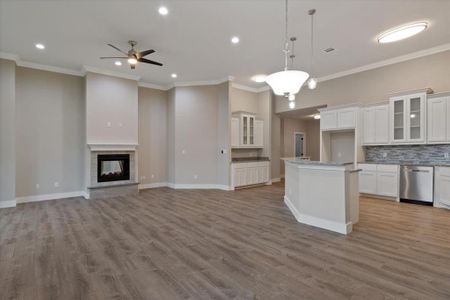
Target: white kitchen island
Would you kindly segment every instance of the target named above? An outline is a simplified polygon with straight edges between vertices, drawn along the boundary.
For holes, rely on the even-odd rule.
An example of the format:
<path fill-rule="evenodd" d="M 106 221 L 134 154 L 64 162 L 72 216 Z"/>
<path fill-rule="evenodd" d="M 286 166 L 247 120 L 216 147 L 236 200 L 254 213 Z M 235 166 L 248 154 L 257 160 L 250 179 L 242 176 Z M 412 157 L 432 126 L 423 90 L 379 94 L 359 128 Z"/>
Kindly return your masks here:
<path fill-rule="evenodd" d="M 285 166 L 285 192 L 284 201 L 297 220 L 298 222 L 322 228 L 344 234 L 351 233 L 353 224 L 358 223 L 359 213 L 358 170 L 355 170 L 353 163 L 332 163 L 313 161 L 307 161 L 296 158 L 284 158 Z"/>

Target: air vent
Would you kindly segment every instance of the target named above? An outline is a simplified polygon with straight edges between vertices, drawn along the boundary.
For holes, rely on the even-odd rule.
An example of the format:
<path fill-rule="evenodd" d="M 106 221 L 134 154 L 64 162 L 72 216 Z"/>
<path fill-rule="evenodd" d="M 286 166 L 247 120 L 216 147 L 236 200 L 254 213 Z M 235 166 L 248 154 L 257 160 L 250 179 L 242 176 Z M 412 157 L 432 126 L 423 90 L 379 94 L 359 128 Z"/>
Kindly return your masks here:
<path fill-rule="evenodd" d="M 335 49 L 331 47 L 326 49 L 325 48 L 324 52 L 329 53 L 335 50 Z"/>

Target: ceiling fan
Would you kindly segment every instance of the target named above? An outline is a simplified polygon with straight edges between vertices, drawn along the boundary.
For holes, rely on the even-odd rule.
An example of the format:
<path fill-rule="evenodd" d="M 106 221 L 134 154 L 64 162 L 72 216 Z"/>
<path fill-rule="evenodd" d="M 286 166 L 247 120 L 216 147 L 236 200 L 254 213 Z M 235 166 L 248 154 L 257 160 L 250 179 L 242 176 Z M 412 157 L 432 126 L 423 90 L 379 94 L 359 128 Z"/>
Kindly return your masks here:
<path fill-rule="evenodd" d="M 131 68 L 131 69 L 135 69 L 138 62 L 146 63 L 161 66 L 164 64 L 144 58 L 146 56 L 155 52 L 156 51 L 152 49 L 143 51 L 138 51 L 134 48 L 138 42 L 130 40 L 128 42 L 131 47 L 131 49 L 127 52 L 123 51 L 117 47 L 111 44 L 106 44 L 109 46 L 120 52 L 125 55 L 127 56 L 125 57 L 100 57 L 100 59 L 127 59 L 128 62 Z"/>

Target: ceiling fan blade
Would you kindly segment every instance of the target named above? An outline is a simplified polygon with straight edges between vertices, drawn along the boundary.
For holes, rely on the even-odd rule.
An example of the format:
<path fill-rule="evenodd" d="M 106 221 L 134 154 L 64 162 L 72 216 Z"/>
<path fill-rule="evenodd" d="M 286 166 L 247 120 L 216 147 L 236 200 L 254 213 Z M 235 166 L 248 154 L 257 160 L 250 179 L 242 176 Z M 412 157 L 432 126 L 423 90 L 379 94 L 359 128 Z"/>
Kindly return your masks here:
<path fill-rule="evenodd" d="M 100 59 L 126 59 L 129 57 L 100 57 Z"/>
<path fill-rule="evenodd" d="M 139 58 L 138 61 L 141 62 L 145 63 L 152 64 L 160 66 L 163 66 L 163 64 L 161 64 L 161 63 L 150 60 L 143 58 Z"/>
<path fill-rule="evenodd" d="M 126 55 L 128 55 L 128 54 L 117 47 L 111 44 L 106 44 L 109 46 Z"/>
<path fill-rule="evenodd" d="M 147 50 L 139 52 L 138 55 L 140 57 L 142 57 L 146 56 L 155 52 L 155 50 L 151 49 L 149 50 Z"/>

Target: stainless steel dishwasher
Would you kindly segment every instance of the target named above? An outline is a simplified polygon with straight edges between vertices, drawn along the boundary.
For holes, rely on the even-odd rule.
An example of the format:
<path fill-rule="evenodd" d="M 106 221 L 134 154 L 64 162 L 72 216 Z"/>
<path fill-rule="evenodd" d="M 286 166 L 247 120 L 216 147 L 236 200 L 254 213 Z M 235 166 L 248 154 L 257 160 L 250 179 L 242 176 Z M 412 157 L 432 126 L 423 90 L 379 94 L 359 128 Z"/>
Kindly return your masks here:
<path fill-rule="evenodd" d="M 419 204 L 429 205 L 433 205 L 433 190 L 434 167 L 426 166 L 413 166 L 405 165 L 400 167 L 400 197 L 401 201 Z"/>

